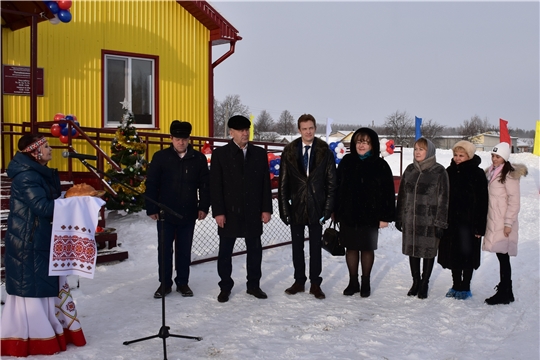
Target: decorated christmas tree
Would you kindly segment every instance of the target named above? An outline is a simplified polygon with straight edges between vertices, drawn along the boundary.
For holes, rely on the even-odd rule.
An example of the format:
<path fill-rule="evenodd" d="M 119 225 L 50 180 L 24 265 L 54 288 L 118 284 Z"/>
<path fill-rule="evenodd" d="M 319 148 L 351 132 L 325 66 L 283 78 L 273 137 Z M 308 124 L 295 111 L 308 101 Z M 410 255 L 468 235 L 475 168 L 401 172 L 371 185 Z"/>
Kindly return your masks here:
<path fill-rule="evenodd" d="M 129 109 L 129 105 L 126 101 L 122 102 L 124 112 L 121 121 L 111 145 L 112 154 L 110 158 L 122 168 L 122 172 L 118 172 L 112 168 L 108 170 L 106 179 L 114 190 L 117 192 L 117 197 L 109 193 L 105 197 L 107 210 L 124 210 L 129 213 L 138 212 L 142 210 L 144 205 L 144 197 L 136 192 L 142 193 L 141 194 L 145 192 L 145 183 L 147 162 L 144 157 L 145 151 L 145 144 L 142 143 L 133 124 L 134 118 L 133 114 Z M 127 184 L 137 192 L 130 189 L 123 184 Z"/>

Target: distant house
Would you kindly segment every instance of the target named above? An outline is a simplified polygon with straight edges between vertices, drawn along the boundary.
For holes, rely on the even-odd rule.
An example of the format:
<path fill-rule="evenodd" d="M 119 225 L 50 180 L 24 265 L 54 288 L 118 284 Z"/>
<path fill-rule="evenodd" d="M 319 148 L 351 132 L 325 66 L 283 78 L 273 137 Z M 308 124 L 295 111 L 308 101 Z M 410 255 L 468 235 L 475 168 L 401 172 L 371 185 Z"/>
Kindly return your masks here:
<path fill-rule="evenodd" d="M 330 137 L 334 138 L 338 138 L 342 139 L 349 135 L 351 135 L 352 137 L 353 132 L 348 130 L 339 130 L 329 134 L 329 139 Z"/>
<path fill-rule="evenodd" d="M 528 152 L 532 152 L 532 150 L 534 143 L 534 139 L 532 138 L 519 138 L 517 141 L 517 152 L 519 153 Z"/>
<path fill-rule="evenodd" d="M 490 131 L 470 137 L 468 140 L 473 143 L 477 146 L 477 150 L 482 151 L 491 151 L 495 145 L 500 144 L 500 133 L 495 131 Z M 517 145 L 518 137 L 511 137 L 512 147 L 512 153 L 517 152 Z"/>
<path fill-rule="evenodd" d="M 452 149 L 455 144 L 459 141 L 465 139 L 465 137 L 461 135 L 442 135 L 440 136 L 436 136 L 433 140 L 434 143 L 438 149 Z"/>

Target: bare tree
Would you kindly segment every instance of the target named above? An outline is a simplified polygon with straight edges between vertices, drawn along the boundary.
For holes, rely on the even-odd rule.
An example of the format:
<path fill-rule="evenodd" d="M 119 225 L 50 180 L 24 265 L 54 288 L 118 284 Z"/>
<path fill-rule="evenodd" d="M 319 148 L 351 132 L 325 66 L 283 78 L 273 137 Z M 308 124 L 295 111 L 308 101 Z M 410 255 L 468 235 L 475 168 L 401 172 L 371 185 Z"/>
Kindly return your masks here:
<path fill-rule="evenodd" d="M 422 123 L 421 128 L 421 130 L 422 136 L 429 139 L 433 142 L 435 142 L 435 137 L 440 134 L 444 130 L 445 126 L 439 124 L 431 119 L 428 120 Z"/>
<path fill-rule="evenodd" d="M 245 116 L 249 118 L 249 107 L 242 104 L 241 100 L 239 95 L 227 95 L 225 99 L 220 103 L 214 98 L 214 132 L 213 136 L 218 137 L 222 136 L 224 138 L 228 138 L 228 129 L 226 125 L 229 118 L 235 115 L 241 115 Z"/>
<path fill-rule="evenodd" d="M 214 112 L 214 123 L 213 132 L 212 136 L 217 137 L 221 136 L 224 132 L 224 128 L 226 120 L 224 113 L 223 115 L 223 110 L 220 104 L 216 98 L 215 97 L 213 102 Z"/>
<path fill-rule="evenodd" d="M 255 138 L 262 141 L 267 140 L 272 140 L 268 138 L 269 134 L 274 131 L 275 123 L 271 116 L 266 110 L 262 110 L 258 116 L 255 122 L 254 133 Z M 274 134 L 273 137 L 275 138 L 277 135 Z"/>
<path fill-rule="evenodd" d="M 396 112 L 388 116 L 384 124 L 386 134 L 392 137 L 396 145 L 411 146 L 414 141 L 414 130 L 413 121 L 412 117 L 408 115 L 405 111 L 401 112 L 397 111 Z"/>
<path fill-rule="evenodd" d="M 493 126 L 490 125 L 487 118 L 481 119 L 478 115 L 474 115 L 468 120 L 464 120 L 462 124 L 458 129 L 461 135 L 471 137 L 469 136 L 474 136 L 488 131 L 493 129 Z"/>
<path fill-rule="evenodd" d="M 288 110 L 284 110 L 280 115 L 280 117 L 278 121 L 275 126 L 275 131 L 283 135 L 290 135 L 294 133 L 296 128 L 295 123 L 294 117 L 292 115 Z"/>

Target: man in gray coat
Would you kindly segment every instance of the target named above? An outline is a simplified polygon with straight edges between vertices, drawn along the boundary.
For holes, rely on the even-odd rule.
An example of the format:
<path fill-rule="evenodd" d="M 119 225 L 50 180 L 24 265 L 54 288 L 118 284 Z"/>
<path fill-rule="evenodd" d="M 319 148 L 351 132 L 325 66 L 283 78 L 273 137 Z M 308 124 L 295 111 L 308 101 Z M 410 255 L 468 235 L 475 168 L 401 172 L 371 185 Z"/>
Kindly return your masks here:
<path fill-rule="evenodd" d="M 310 292 L 318 299 L 324 299 L 325 295 L 320 286 L 321 282 L 322 262 L 321 248 L 322 226 L 326 220 L 330 218 L 333 211 L 335 193 L 337 182 L 334 156 L 326 142 L 315 137 L 316 123 L 315 118 L 309 114 L 303 114 L 298 120 L 298 129 L 301 137 L 293 141 L 285 147 L 281 157 L 281 164 L 279 180 L 279 203 L 280 217 L 284 223 L 291 226 L 294 273 L 295 283 L 284 291 L 288 294 L 293 295 L 299 292 L 304 292 L 307 279 L 305 272 L 304 243 L 304 230 L 307 225 L 309 232 L 310 261 L 309 278 L 311 283 Z"/>
<path fill-rule="evenodd" d="M 262 148 L 249 143 L 249 130 L 251 123 L 245 116 L 237 115 L 229 119 L 228 123 L 231 139 L 228 144 L 214 150 L 212 154 L 210 176 L 212 213 L 218 226 L 218 233 L 220 239 L 217 268 L 221 280 L 219 284 L 221 291 L 218 297 L 218 302 L 228 302 L 235 281 L 231 278 L 232 270 L 232 254 L 236 238 L 241 237 L 245 239 L 247 251 L 247 293 L 261 299 L 268 297 L 260 288 L 262 253 L 261 237 L 263 230 L 263 224 L 270 222 L 272 210 L 272 200 L 268 162 L 266 150 Z"/>

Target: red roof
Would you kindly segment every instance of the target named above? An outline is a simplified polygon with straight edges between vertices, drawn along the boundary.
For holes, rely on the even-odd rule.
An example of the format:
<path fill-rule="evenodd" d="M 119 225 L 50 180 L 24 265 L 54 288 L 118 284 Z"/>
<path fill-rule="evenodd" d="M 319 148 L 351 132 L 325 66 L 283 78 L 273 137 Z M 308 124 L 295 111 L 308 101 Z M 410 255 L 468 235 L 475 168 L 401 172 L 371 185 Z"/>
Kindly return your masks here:
<path fill-rule="evenodd" d="M 238 30 L 235 28 L 221 15 L 206 1 L 195 1 L 191 0 L 182 1 L 178 0 L 176 1 L 208 29 L 210 30 L 210 39 L 213 45 L 235 42 L 242 39 L 238 34 Z"/>

